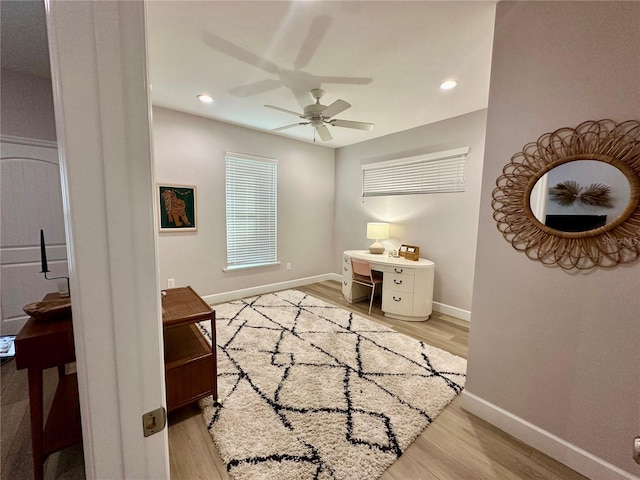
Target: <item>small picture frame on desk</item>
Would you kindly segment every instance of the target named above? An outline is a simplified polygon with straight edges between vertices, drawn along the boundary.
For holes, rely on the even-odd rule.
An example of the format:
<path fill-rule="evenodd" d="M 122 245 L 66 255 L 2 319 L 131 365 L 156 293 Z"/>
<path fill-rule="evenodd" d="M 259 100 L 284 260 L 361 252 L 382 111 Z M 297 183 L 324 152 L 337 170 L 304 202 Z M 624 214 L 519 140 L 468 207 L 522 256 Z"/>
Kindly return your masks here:
<path fill-rule="evenodd" d="M 419 246 L 407 245 L 402 244 L 399 250 L 399 256 L 406 258 L 407 260 L 418 261 L 419 259 Z"/>

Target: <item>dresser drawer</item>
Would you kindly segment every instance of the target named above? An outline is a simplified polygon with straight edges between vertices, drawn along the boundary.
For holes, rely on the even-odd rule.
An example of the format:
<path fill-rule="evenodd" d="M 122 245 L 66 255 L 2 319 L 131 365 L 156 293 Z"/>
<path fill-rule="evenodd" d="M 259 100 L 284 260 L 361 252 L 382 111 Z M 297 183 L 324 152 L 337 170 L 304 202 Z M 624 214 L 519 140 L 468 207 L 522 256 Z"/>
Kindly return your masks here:
<path fill-rule="evenodd" d="M 402 292 L 386 289 L 383 289 L 382 304 L 382 310 L 386 313 L 398 315 L 409 316 L 413 315 L 413 293 Z"/>
<path fill-rule="evenodd" d="M 384 289 L 391 291 L 404 292 L 414 292 L 414 281 L 415 279 L 413 275 L 390 273 L 384 273 Z"/>

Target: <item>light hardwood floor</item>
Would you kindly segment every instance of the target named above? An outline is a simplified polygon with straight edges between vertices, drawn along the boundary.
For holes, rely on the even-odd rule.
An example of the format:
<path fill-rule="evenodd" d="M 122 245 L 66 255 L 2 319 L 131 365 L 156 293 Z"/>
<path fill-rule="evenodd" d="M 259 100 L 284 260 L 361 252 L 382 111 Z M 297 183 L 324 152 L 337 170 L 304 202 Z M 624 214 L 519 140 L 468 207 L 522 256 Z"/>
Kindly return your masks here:
<path fill-rule="evenodd" d="M 382 476 L 380 480 L 426 480 L 519 479 L 574 480 L 586 478 L 463 410 L 456 398 Z M 225 466 L 202 420 L 198 406 L 194 404 L 169 414 L 169 442 L 171 479 L 176 480 L 229 480 Z M 2 455 L 2 479 L 30 479 L 32 475 L 26 376 L 25 371 L 16 371 L 12 361 L 2 366 L 2 426 L 0 448 Z M 311 295 L 355 312 L 434 346 L 466 358 L 469 331 L 467 322 L 435 312 L 428 322 L 405 322 L 389 320 L 383 316 L 377 299 L 371 315 L 367 315 L 368 301 L 352 305 L 343 300 L 340 282 L 328 281 L 297 288 Z M 45 478 L 50 479 L 76 480 L 84 477 L 81 461 L 83 453 L 76 448 L 53 455 L 47 461 Z M 52 393 L 55 383 L 55 369 L 45 374 L 45 390 Z"/>

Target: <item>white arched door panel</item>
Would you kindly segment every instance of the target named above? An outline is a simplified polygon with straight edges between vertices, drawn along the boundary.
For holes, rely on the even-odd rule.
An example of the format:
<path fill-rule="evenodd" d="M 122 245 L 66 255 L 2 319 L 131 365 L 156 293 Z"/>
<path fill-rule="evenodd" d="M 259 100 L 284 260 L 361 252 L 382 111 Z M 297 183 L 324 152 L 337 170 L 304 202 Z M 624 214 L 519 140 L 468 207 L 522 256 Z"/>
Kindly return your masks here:
<path fill-rule="evenodd" d="M 41 272 L 40 241 L 40 230 L 44 230 L 47 247 L 46 252 L 51 277 L 68 276 L 63 208 L 57 150 L 55 144 L 44 147 L 40 141 L 38 145 L 29 144 L 29 140 L 25 139 L 18 141 L 14 139 L 0 143 L 0 221 L 0 264 L 2 281 L 0 289 L 1 311 L 0 335 L 16 335 L 29 317 L 23 311 L 23 305 L 41 300 L 46 293 L 58 290 L 57 281 L 46 280 Z"/>

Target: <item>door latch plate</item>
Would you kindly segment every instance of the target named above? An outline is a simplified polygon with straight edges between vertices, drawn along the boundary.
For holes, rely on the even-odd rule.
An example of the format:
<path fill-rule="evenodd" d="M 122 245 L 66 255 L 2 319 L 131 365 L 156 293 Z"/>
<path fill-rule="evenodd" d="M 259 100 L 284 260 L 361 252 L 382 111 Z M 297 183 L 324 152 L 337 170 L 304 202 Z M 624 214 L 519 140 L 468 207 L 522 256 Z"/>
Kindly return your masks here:
<path fill-rule="evenodd" d="M 159 408 L 154 410 L 146 413 L 142 415 L 143 431 L 144 437 L 147 437 L 156 433 L 164 429 L 166 422 L 166 412 L 163 406 Z"/>

